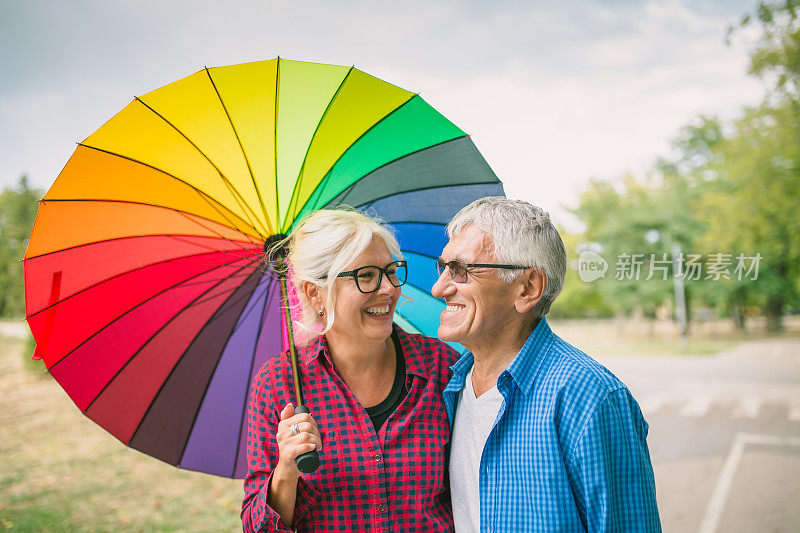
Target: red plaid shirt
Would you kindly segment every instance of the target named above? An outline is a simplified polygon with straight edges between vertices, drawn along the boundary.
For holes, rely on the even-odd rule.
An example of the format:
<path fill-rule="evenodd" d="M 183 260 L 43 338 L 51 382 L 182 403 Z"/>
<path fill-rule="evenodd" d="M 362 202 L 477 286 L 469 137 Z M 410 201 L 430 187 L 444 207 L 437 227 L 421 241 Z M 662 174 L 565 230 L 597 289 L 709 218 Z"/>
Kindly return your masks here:
<path fill-rule="evenodd" d="M 323 443 L 318 471 L 299 478 L 293 526 L 299 531 L 328 532 L 433 532 L 453 530 L 452 512 L 446 475 L 445 446 L 450 437 L 450 429 L 442 394 L 451 374 L 449 368 L 459 355 L 440 340 L 407 333 L 395 325 L 406 364 L 406 396 L 377 434 L 368 415 L 334 368 L 324 337 L 318 337 L 299 349 L 298 355 L 304 398 L 319 428 Z M 242 518 L 244 531 L 293 531 L 267 503 L 269 477 L 280 456 L 275 436 L 281 408 L 288 403 L 296 404 L 288 357 L 284 354 L 267 362 L 253 379 L 248 412 L 248 473 L 245 479 Z"/>

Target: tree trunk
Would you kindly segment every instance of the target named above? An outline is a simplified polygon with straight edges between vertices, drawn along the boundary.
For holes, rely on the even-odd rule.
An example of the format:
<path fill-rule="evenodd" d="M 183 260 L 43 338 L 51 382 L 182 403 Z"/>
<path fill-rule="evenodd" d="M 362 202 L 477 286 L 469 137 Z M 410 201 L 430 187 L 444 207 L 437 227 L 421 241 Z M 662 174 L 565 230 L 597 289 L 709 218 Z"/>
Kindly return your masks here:
<path fill-rule="evenodd" d="M 764 310 L 767 321 L 766 328 L 768 332 L 777 332 L 782 331 L 782 317 L 784 305 L 784 299 L 782 295 L 773 295 L 768 297 Z"/>
<path fill-rule="evenodd" d="M 745 331 L 746 327 L 746 319 L 743 308 L 739 305 L 734 305 L 731 313 L 734 324 L 736 329 L 741 331 Z"/>
<path fill-rule="evenodd" d="M 684 304 L 686 316 L 686 328 L 683 334 L 685 337 L 689 335 L 691 327 L 692 316 L 691 307 L 691 298 L 692 296 L 690 287 L 685 287 L 684 292 Z"/>
<path fill-rule="evenodd" d="M 744 297 L 744 289 L 740 288 L 733 293 L 731 300 L 731 315 L 737 330 L 744 331 L 746 326 L 746 317 L 744 311 L 745 298 Z"/>

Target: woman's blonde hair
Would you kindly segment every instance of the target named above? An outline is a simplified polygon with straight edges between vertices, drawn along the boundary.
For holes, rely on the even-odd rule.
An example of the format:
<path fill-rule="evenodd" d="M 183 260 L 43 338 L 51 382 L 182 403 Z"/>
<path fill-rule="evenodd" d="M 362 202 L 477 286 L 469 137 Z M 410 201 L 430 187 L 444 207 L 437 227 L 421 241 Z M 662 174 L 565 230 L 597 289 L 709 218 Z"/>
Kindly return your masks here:
<path fill-rule="evenodd" d="M 374 237 L 378 237 L 383 241 L 394 258 L 398 260 L 403 259 L 399 244 L 390 227 L 378 217 L 346 206 L 342 206 L 336 209 L 322 209 L 307 215 L 288 237 L 288 261 L 293 273 L 293 281 L 302 302 L 302 327 L 317 334 L 323 334 L 330 330 L 334 322 L 335 316 L 334 310 L 337 293 L 334 282 L 339 274 L 367 248 Z M 307 281 L 327 290 L 328 305 L 326 325 L 322 330 L 318 329 L 318 317 L 305 298 L 302 284 Z"/>

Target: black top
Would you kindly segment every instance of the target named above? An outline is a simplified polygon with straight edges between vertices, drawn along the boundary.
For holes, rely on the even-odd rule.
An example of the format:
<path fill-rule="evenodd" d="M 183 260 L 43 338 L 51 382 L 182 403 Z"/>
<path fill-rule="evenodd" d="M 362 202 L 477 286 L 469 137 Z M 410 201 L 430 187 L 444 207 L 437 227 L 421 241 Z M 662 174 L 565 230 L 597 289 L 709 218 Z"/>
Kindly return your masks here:
<path fill-rule="evenodd" d="M 367 407 L 366 411 L 372 422 L 377 433 L 391 414 L 395 411 L 407 394 L 405 387 L 405 360 L 399 340 L 395 332 L 391 335 L 395 347 L 396 357 L 396 367 L 394 380 L 392 388 L 387 397 L 377 405 L 371 407 Z"/>

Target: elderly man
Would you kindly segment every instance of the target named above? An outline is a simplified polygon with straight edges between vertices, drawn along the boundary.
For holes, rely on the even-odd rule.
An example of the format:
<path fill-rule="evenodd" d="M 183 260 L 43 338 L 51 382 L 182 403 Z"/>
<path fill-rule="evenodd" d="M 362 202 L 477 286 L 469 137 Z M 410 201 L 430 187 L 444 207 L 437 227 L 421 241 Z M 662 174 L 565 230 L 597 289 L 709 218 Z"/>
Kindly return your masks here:
<path fill-rule="evenodd" d="M 438 260 L 439 277 L 431 292 L 448 305 L 441 314 L 440 339 L 462 343 L 469 351 L 452 367 L 454 374 L 443 394 L 452 429 L 449 465 L 456 532 L 601 531 L 638 532 L 660 531 L 653 473 L 646 441 L 648 426 L 628 388 L 603 366 L 553 333 L 545 317 L 563 285 L 566 271 L 566 255 L 562 240 L 544 211 L 525 202 L 493 197 L 477 200 L 460 211 L 447 226 L 449 241 Z"/>

